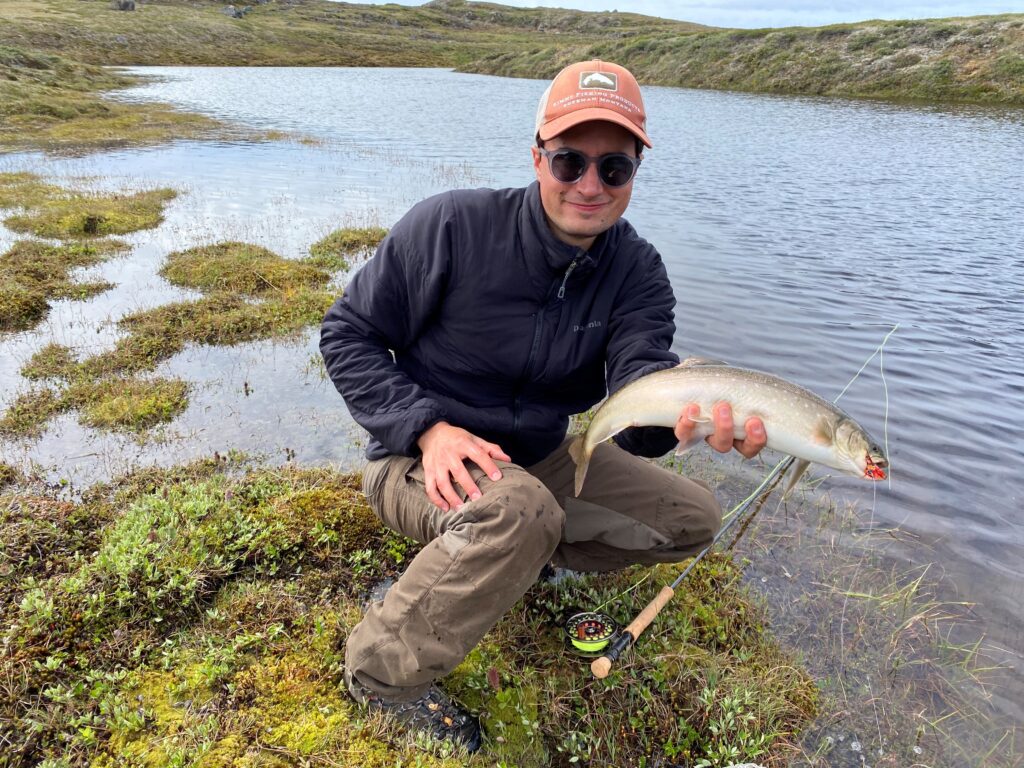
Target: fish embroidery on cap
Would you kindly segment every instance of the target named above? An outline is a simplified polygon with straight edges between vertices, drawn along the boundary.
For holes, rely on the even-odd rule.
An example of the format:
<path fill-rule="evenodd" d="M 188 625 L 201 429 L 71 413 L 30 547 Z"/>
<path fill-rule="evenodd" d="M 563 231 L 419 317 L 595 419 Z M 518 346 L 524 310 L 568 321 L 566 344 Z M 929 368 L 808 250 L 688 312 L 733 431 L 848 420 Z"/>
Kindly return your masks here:
<path fill-rule="evenodd" d="M 613 91 L 617 91 L 617 75 L 614 73 L 595 71 L 583 71 L 580 76 L 580 89 L 601 89 Z"/>

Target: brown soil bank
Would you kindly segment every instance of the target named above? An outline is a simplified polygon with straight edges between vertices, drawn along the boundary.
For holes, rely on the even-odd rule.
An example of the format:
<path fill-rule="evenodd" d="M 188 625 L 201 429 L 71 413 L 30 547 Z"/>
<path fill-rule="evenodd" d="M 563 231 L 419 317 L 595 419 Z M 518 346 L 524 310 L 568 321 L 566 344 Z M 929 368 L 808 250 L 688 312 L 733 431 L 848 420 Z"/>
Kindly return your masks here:
<path fill-rule="evenodd" d="M 421 7 L 360 5 L 319 0 L 268 0 L 231 8 L 217 0 L 137 2 L 134 12 L 115 11 L 103 0 L 0 0 L 0 44 L 52 51 L 93 64 L 214 65 L 450 66 L 466 71 L 512 76 L 547 78 L 568 61 L 591 57 L 619 61 L 649 84 L 770 92 L 1024 104 L 1024 14 L 916 21 L 870 21 L 825 27 L 754 30 L 717 30 L 693 24 L 618 12 L 589 13 L 556 9 L 525 9 L 459 0 L 436 0 Z"/>

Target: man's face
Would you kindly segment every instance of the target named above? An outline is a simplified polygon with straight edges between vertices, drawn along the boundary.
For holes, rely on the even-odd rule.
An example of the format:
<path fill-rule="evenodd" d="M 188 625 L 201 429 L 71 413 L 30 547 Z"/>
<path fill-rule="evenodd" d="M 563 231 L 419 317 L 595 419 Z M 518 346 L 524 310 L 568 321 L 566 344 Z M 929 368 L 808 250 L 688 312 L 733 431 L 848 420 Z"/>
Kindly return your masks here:
<path fill-rule="evenodd" d="M 591 163 L 580 180 L 571 184 L 559 182 L 551 174 L 547 159 L 534 146 L 533 161 L 539 185 L 541 198 L 550 228 L 559 240 L 587 250 L 598 235 L 611 227 L 623 214 L 630 200 L 633 180 L 621 187 L 608 187 L 599 180 L 596 163 Z M 594 121 L 578 125 L 546 141 L 544 148 L 548 150 L 571 148 L 592 157 L 619 152 L 634 156 L 636 147 L 633 134 L 612 122 Z"/>

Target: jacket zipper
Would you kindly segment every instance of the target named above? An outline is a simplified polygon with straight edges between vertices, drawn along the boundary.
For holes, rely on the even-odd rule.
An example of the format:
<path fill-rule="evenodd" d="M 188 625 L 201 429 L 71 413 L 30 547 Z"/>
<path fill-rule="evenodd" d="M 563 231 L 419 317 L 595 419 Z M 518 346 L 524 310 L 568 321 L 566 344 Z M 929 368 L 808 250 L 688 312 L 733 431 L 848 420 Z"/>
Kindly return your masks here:
<path fill-rule="evenodd" d="M 549 304 L 551 292 L 537 312 L 532 344 L 528 359 L 520 383 L 520 388 L 525 384 L 531 372 L 536 354 L 538 349 L 544 322 L 545 311 Z M 556 294 L 558 300 L 564 300 L 566 284 L 571 274 L 579 262 L 579 256 L 576 256 L 569 264 L 564 274 Z M 521 397 L 517 387 L 517 392 L 514 399 L 514 409 L 513 432 L 519 432 L 521 409 Z"/>

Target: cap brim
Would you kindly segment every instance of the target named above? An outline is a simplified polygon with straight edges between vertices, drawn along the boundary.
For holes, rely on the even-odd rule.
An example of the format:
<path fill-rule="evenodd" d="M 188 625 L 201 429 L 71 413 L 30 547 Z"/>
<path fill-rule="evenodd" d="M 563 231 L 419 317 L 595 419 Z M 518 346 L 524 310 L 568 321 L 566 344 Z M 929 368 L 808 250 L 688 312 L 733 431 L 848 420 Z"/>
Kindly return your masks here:
<path fill-rule="evenodd" d="M 543 140 L 548 140 L 581 123 L 595 121 L 602 121 L 614 123 L 626 129 L 640 140 L 646 147 L 651 148 L 652 144 L 646 133 L 630 120 L 617 112 L 599 107 L 594 107 L 575 111 L 544 124 L 539 128 L 538 135 Z"/>

